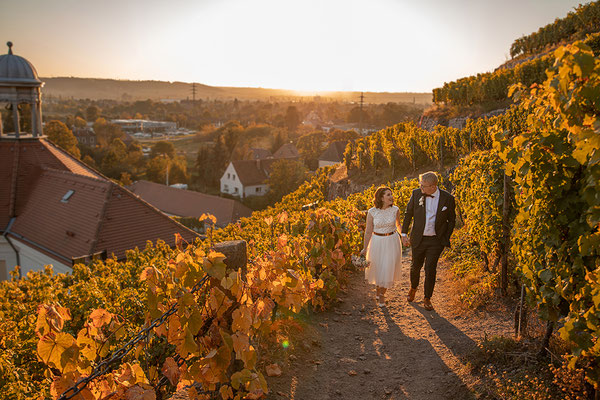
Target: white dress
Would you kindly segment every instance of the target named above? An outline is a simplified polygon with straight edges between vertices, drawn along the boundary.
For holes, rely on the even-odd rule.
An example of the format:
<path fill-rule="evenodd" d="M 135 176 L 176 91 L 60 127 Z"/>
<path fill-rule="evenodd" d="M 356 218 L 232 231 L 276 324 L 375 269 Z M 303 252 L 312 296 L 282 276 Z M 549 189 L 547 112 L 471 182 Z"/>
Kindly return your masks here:
<path fill-rule="evenodd" d="M 395 205 L 384 209 L 372 208 L 367 211 L 373 218 L 373 222 L 374 232 L 381 233 L 396 232 L 388 236 L 381 236 L 373 234 L 369 243 L 366 255 L 366 260 L 370 262 L 369 266 L 365 269 L 365 278 L 369 283 L 374 284 L 380 287 L 390 288 L 394 282 L 400 279 L 402 252 L 402 246 L 400 236 L 397 232 L 396 222 L 396 218 L 399 208 Z"/>

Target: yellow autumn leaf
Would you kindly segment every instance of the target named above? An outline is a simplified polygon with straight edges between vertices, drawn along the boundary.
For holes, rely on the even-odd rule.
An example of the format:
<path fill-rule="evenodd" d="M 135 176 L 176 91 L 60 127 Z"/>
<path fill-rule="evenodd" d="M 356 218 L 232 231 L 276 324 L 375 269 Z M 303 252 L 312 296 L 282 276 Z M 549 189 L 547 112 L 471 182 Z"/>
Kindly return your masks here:
<path fill-rule="evenodd" d="M 233 285 L 234 284 L 234 280 L 227 276 L 221 280 L 221 286 L 225 289 L 229 290 Z"/>
<path fill-rule="evenodd" d="M 193 354 L 197 353 L 198 347 L 196 343 L 193 335 L 189 329 L 185 329 L 183 340 L 179 342 L 179 344 L 177 347 L 177 351 L 182 357 L 186 358 L 189 354 Z"/>
<path fill-rule="evenodd" d="M 84 328 L 79 331 L 77 338 L 77 344 L 83 357 L 91 361 L 95 361 L 96 357 L 97 346 L 96 341 L 87 335 L 87 329 Z"/>
<path fill-rule="evenodd" d="M 161 369 L 162 374 L 167 377 L 170 383 L 174 386 L 176 386 L 179 379 L 180 374 L 179 367 L 173 357 L 167 357 Z"/>
<path fill-rule="evenodd" d="M 89 318 L 91 321 L 93 326 L 97 328 L 100 328 L 106 324 L 110 323 L 111 320 L 113 316 L 113 314 L 109 312 L 104 309 L 96 309 L 90 314 Z"/>
<path fill-rule="evenodd" d="M 287 212 L 283 211 L 277 215 L 278 221 L 280 223 L 284 223 L 288 221 L 288 217 L 289 217 Z"/>
<path fill-rule="evenodd" d="M 244 351 L 246 351 L 249 347 L 249 336 L 242 332 L 237 332 L 231 336 L 233 341 L 233 347 L 236 354 L 236 359 L 242 359 L 242 355 Z"/>
<path fill-rule="evenodd" d="M 250 369 L 254 369 L 255 366 L 257 361 L 257 355 L 255 350 L 253 346 L 251 345 L 250 345 L 247 350 L 243 351 L 241 355 L 241 359 L 244 363 L 245 368 Z"/>
<path fill-rule="evenodd" d="M 130 387 L 125 393 L 125 400 L 156 400 L 156 394 L 153 390 L 149 389 L 145 389 L 141 387 L 136 385 L 137 386 Z"/>
<path fill-rule="evenodd" d="M 233 392 L 231 387 L 227 385 L 222 385 L 219 391 L 219 392 L 221 396 L 222 400 L 227 400 L 233 398 Z"/>
<path fill-rule="evenodd" d="M 250 310 L 248 306 L 242 305 L 232 313 L 233 321 L 231 327 L 234 332 L 240 331 L 244 332 L 248 331 L 252 323 L 252 319 Z"/>
<path fill-rule="evenodd" d="M 74 338 L 69 334 L 62 332 L 54 334 L 49 334 L 42 337 L 38 343 L 37 348 L 38 355 L 46 364 L 59 370 L 62 372 L 66 372 L 75 370 L 77 366 L 77 362 L 79 351 Z"/>

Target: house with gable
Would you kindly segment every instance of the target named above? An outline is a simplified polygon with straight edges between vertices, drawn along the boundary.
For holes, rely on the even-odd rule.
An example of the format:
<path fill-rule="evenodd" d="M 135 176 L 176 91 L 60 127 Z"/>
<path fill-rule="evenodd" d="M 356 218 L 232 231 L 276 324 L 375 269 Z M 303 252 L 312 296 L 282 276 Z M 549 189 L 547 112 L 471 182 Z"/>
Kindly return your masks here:
<path fill-rule="evenodd" d="M 272 158 L 267 159 L 245 160 L 235 160 L 230 162 L 221 179 L 221 193 L 228 194 L 242 198 L 253 196 L 262 196 L 268 192 L 269 186 L 266 182 L 270 174 L 272 165 L 278 159 Z"/>
<path fill-rule="evenodd" d="M 300 159 L 300 155 L 298 150 L 292 142 L 283 144 L 273 155 L 273 158 L 278 159 L 296 159 L 296 160 Z"/>
<path fill-rule="evenodd" d="M 50 263 L 56 272 L 67 273 L 76 262 L 99 256 L 124 259 L 127 250 L 146 247 L 147 242 L 163 241 L 174 247 L 177 235 L 190 243 L 199 237 L 195 232 L 174 221 L 165 214 L 56 146 L 43 136 L 41 117 L 41 82 L 34 67 L 27 60 L 12 53 L 12 43 L 7 54 L 0 56 L 0 105 L 10 104 L 14 120 L 13 132 L 5 132 L 0 122 L 0 280 L 8 279 L 9 272 L 19 265 L 21 274 L 42 269 Z M 19 104 L 31 105 L 31 132 L 21 132 Z"/>
<path fill-rule="evenodd" d="M 335 141 L 331 142 L 321 155 L 318 160 L 319 164 L 319 168 L 326 166 L 335 165 L 343 162 L 344 158 L 344 154 L 348 141 Z"/>
<path fill-rule="evenodd" d="M 300 155 L 295 145 L 291 143 L 286 143 L 279 148 L 272 156 L 265 158 L 256 158 L 249 160 L 235 160 L 230 162 L 220 180 L 220 189 L 221 193 L 228 194 L 242 198 L 250 196 L 263 196 L 269 191 L 269 187 L 266 182 L 271 172 L 271 168 L 274 162 L 281 159 L 296 160 L 300 160 Z M 253 154 L 260 154 L 258 151 Z"/>

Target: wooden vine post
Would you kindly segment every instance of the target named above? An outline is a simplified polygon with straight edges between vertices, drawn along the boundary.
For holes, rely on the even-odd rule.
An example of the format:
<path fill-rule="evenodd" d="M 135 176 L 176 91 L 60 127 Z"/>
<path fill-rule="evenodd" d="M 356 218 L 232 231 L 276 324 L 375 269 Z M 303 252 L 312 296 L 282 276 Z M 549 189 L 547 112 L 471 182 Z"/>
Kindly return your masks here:
<path fill-rule="evenodd" d="M 501 291 L 503 296 L 507 296 L 508 280 L 508 256 L 510 248 L 510 227 L 509 223 L 510 207 L 510 189 L 511 185 L 510 178 L 505 171 L 503 182 L 503 199 L 502 222 L 502 241 L 501 266 Z"/>

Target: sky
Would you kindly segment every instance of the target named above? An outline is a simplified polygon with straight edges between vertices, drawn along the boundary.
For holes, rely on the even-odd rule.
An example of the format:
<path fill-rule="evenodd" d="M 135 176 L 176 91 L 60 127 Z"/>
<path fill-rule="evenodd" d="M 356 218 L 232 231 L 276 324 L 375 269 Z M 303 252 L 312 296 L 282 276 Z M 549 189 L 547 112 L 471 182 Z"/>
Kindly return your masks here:
<path fill-rule="evenodd" d="M 326 91 L 427 92 L 459 78 L 493 70 L 508 59 L 510 46 L 514 40 L 564 16 L 584 0 L 230 0 L 2 0 L 0 7 L 0 43 L 13 41 L 13 53 L 27 58 L 36 68 L 41 77 L 73 76 L 77 77 L 194 82 L 214 86 L 277 88 L 311 92 Z M 0 55 L 8 52 L 5 46 Z"/>

